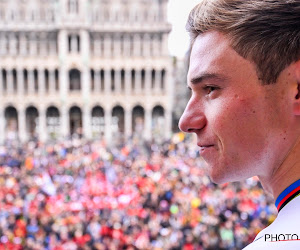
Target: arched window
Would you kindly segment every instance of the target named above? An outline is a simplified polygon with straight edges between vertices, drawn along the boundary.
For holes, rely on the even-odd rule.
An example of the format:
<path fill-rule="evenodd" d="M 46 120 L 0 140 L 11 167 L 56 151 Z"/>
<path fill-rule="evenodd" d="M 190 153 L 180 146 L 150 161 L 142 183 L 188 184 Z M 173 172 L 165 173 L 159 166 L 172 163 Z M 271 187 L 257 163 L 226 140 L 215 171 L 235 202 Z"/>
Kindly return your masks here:
<path fill-rule="evenodd" d="M 103 108 L 99 106 L 95 106 L 92 110 L 91 126 L 92 132 L 94 138 L 99 138 L 104 134 L 105 130 L 104 110 Z"/>
<path fill-rule="evenodd" d="M 69 119 L 70 131 L 71 135 L 77 134 L 77 135 L 81 136 L 82 134 L 82 112 L 80 108 L 76 106 L 74 106 L 70 108 L 69 113 Z"/>

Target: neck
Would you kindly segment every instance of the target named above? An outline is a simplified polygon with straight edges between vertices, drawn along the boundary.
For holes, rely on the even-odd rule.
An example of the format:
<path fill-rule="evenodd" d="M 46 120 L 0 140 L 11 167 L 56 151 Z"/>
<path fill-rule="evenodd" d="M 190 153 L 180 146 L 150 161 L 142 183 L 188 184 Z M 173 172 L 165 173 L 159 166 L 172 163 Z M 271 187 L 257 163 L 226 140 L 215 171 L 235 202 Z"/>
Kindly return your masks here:
<path fill-rule="evenodd" d="M 279 167 L 269 176 L 258 176 L 265 190 L 271 192 L 275 200 L 283 190 L 296 181 L 300 179 L 300 136 L 294 145 L 287 155 L 287 156 Z"/>

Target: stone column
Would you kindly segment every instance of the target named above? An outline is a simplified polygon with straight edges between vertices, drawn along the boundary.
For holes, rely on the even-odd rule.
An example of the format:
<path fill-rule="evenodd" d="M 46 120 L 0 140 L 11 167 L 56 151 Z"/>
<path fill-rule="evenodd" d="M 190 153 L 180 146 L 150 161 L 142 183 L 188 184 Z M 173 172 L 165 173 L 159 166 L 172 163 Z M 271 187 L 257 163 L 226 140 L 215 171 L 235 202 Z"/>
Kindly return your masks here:
<path fill-rule="evenodd" d="M 145 110 L 145 129 L 144 138 L 147 140 L 151 140 L 152 136 L 151 134 L 152 130 L 152 114 L 151 109 L 147 108 Z"/>
<path fill-rule="evenodd" d="M 82 97 L 84 102 L 89 102 L 90 94 L 90 88 L 91 90 L 90 82 L 91 84 L 90 73 L 89 68 L 85 66 L 83 66 L 81 74 L 82 77 L 81 78 L 82 83 L 81 86 L 82 89 L 81 90 Z"/>
<path fill-rule="evenodd" d="M 5 130 L 6 122 L 4 114 L 4 111 L 2 107 L 0 109 L 0 144 L 3 145 L 5 140 Z"/>
<path fill-rule="evenodd" d="M 47 40 L 46 33 L 42 33 L 40 37 L 40 53 L 42 56 L 46 56 L 48 54 L 47 47 Z"/>
<path fill-rule="evenodd" d="M 39 118 L 38 116 L 39 122 L 39 132 L 38 130 L 39 136 L 39 140 L 43 142 L 45 142 L 47 139 L 48 134 L 47 134 L 46 117 L 46 112 L 44 108 L 43 107 L 39 109 Z"/>
<path fill-rule="evenodd" d="M 45 71 L 43 69 L 39 69 L 38 72 L 38 87 L 39 95 L 43 96 L 45 93 Z"/>
<path fill-rule="evenodd" d="M 104 74 L 104 78 L 105 90 L 105 94 L 111 94 L 111 74 L 109 69 L 105 69 Z"/>
<path fill-rule="evenodd" d="M 125 36 L 124 34 L 123 43 L 123 56 L 125 57 L 129 57 L 131 55 L 130 50 L 130 37 L 127 33 Z"/>
<path fill-rule="evenodd" d="M 113 41 L 114 53 L 114 57 L 115 57 L 119 58 L 121 55 L 121 36 L 118 34 L 117 33 L 114 37 Z"/>
<path fill-rule="evenodd" d="M 85 104 L 83 108 L 83 133 L 85 138 L 90 139 L 92 138 L 91 123 L 91 113 L 89 105 Z"/>
<path fill-rule="evenodd" d="M 18 69 L 17 72 L 17 90 L 19 97 L 22 97 L 24 94 L 24 74 L 23 69 Z"/>
<path fill-rule="evenodd" d="M 130 109 L 126 109 L 125 112 L 125 134 L 126 138 L 130 137 L 132 134 L 132 110 Z"/>
<path fill-rule="evenodd" d="M 49 50 L 49 54 L 54 55 L 56 55 L 57 54 L 56 39 L 54 35 L 52 35 L 51 37 L 50 35 L 49 45 L 50 49 Z M 62 41 L 62 37 L 61 36 L 59 32 L 58 38 L 59 44 L 58 43 L 59 49 L 58 51 L 60 55 L 64 52 L 61 53 L 60 49 L 65 46 L 63 43 L 61 46 L 60 42 L 66 43 L 66 50 L 67 48 L 67 37 L 65 38 L 66 40 L 64 41 Z M 65 31 L 60 31 L 64 34 Z"/>
<path fill-rule="evenodd" d="M 91 115 L 89 110 L 90 108 L 89 107 L 90 87 L 90 74 L 88 67 L 84 67 L 84 68 L 82 72 L 82 88 L 83 108 L 83 136 L 89 139 L 91 138 Z"/>
<path fill-rule="evenodd" d="M 100 70 L 95 70 L 94 73 L 94 89 L 95 93 L 100 93 L 101 91 L 101 81 Z"/>
<path fill-rule="evenodd" d="M 55 70 L 50 69 L 49 72 L 49 92 L 50 94 L 54 94 L 56 92 L 55 85 Z"/>
<path fill-rule="evenodd" d="M 166 21 L 167 23 L 167 7 L 168 1 L 164 0 L 161 2 L 161 12 L 160 10 L 161 16 L 161 22 L 165 23 Z"/>
<path fill-rule="evenodd" d="M 90 58 L 90 40 L 88 31 L 84 30 L 81 30 L 80 32 L 80 36 L 81 46 L 80 51 L 83 64 L 88 67 Z"/>
<path fill-rule="evenodd" d="M 69 116 L 68 111 L 66 105 L 63 105 L 60 110 L 61 114 L 61 124 L 60 122 L 61 130 L 61 135 L 63 138 L 67 137 L 70 133 L 70 131 Z"/>
<path fill-rule="evenodd" d="M 111 57 L 111 38 L 107 33 L 104 37 L 104 57 L 108 58 Z"/>
<path fill-rule="evenodd" d="M 66 30 L 60 30 L 58 34 L 59 57 L 60 61 L 59 76 L 59 91 L 61 106 L 61 135 L 63 138 L 69 135 L 70 133 L 69 127 L 69 123 L 67 105 L 68 90 L 69 82 L 68 73 L 66 67 L 66 62 L 65 64 L 66 58 L 68 45 L 67 42 L 67 34 Z"/>
<path fill-rule="evenodd" d="M 91 81 L 91 77 L 89 68 L 90 50 L 90 46 L 89 35 L 87 31 L 85 30 L 81 30 L 80 32 L 81 48 L 80 53 L 81 51 L 81 56 L 83 64 L 82 71 L 82 87 L 83 109 L 83 133 L 84 137 L 90 139 L 92 134 L 91 133 L 91 120 L 90 103 Z"/>
<path fill-rule="evenodd" d="M 161 74 L 161 70 L 157 69 L 155 71 L 155 82 L 154 91 L 156 94 L 161 93 L 161 81 L 162 79 Z"/>
<path fill-rule="evenodd" d="M 146 69 L 145 72 L 145 93 L 148 95 L 150 95 L 152 90 L 151 89 L 152 77 L 152 73 L 151 69 Z"/>
<path fill-rule="evenodd" d="M 169 52 L 168 51 L 168 34 L 165 34 L 165 32 L 162 36 L 162 40 L 161 44 L 162 42 L 161 47 L 162 47 L 161 52 L 162 56 L 168 56 Z"/>
<path fill-rule="evenodd" d="M 150 53 L 150 44 L 151 40 L 149 34 L 145 34 L 143 38 L 143 45 L 144 43 L 143 52 L 143 56 L 147 57 L 152 56 Z"/>
<path fill-rule="evenodd" d="M 171 67 L 167 67 L 165 71 L 164 82 L 164 88 L 162 90 L 164 94 L 166 94 L 172 98 L 173 101 L 174 84 L 174 80 L 172 80 L 171 73 Z"/>
<path fill-rule="evenodd" d="M 135 34 L 134 37 L 134 56 L 136 57 L 141 56 L 141 39 L 139 34 Z"/>
<path fill-rule="evenodd" d="M 6 55 L 6 50 L 5 52 L 6 48 L 5 45 L 6 47 L 5 36 L 2 34 L 0 34 L 0 55 Z"/>
<path fill-rule="evenodd" d="M 16 55 L 17 53 L 17 42 L 15 34 L 11 33 L 9 39 L 9 53 L 12 55 Z"/>
<path fill-rule="evenodd" d="M 12 94 L 14 92 L 13 87 L 13 73 L 11 69 L 7 69 L 6 82 L 7 80 L 7 92 L 8 94 Z"/>
<path fill-rule="evenodd" d="M 115 70 L 115 92 L 117 93 L 121 93 L 121 70 L 117 69 L 119 70 Z"/>
<path fill-rule="evenodd" d="M 64 138 L 70 134 L 69 125 L 69 119 L 67 107 L 67 101 L 68 97 L 67 92 L 68 94 L 69 79 L 67 75 L 67 71 L 65 67 L 66 66 L 61 65 L 59 75 L 59 79 L 60 85 L 59 83 L 60 88 L 59 90 L 60 94 L 61 112 L 61 136 Z"/>
<path fill-rule="evenodd" d="M 111 134 L 111 121 L 112 123 L 111 109 L 106 109 L 105 112 L 105 118 L 104 116 L 105 122 L 105 139 L 107 144 L 110 144 L 112 135 Z"/>
<path fill-rule="evenodd" d="M 27 38 L 24 33 L 21 33 L 19 39 L 20 55 L 26 55 L 27 53 Z"/>
<path fill-rule="evenodd" d="M 60 30 L 58 34 L 58 39 L 59 53 L 59 57 L 61 60 L 65 60 L 67 52 L 68 45 L 67 40 L 67 31 L 65 30 Z M 51 39 L 51 42 L 55 41 L 54 38 L 55 37 L 50 37 L 54 39 Z"/>
<path fill-rule="evenodd" d="M 19 134 L 19 138 L 21 142 L 26 142 L 28 138 L 28 135 L 26 129 L 26 120 L 25 109 L 21 108 L 23 109 L 19 109 L 18 116 L 18 126 Z"/>
<path fill-rule="evenodd" d="M 30 69 L 28 69 L 28 92 L 29 94 L 33 94 L 35 90 L 34 85 L 34 71 Z"/>
<path fill-rule="evenodd" d="M 97 56 L 102 57 L 102 55 L 101 42 L 100 37 L 96 36 L 96 38 L 95 36 L 93 41 L 94 49 L 94 54 Z"/>
<path fill-rule="evenodd" d="M 140 94 L 141 92 L 141 82 L 142 78 L 141 77 L 141 71 L 140 69 L 136 69 L 135 74 L 135 88 L 134 92 L 137 94 Z"/>
<path fill-rule="evenodd" d="M 37 53 L 37 43 L 36 36 L 35 34 L 31 34 L 30 37 L 29 43 L 30 49 L 30 55 L 36 55 Z"/>
<path fill-rule="evenodd" d="M 4 95 L 3 94 L 3 75 L 2 68 L 0 68 L 0 96 Z"/>
<path fill-rule="evenodd" d="M 125 91 L 126 95 L 130 95 L 131 93 L 131 70 L 127 69 L 125 71 Z"/>
<path fill-rule="evenodd" d="M 160 54 L 159 49 L 159 40 L 158 35 L 154 35 L 152 41 L 153 56 L 156 57 Z"/>

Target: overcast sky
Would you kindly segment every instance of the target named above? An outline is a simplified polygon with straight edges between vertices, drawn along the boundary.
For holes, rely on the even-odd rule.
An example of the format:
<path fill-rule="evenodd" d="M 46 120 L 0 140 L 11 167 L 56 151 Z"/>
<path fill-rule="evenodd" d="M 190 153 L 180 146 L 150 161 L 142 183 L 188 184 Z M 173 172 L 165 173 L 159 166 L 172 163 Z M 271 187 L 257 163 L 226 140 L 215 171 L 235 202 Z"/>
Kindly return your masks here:
<path fill-rule="evenodd" d="M 168 20 L 173 26 L 172 32 L 170 33 L 169 40 L 169 50 L 171 55 L 176 56 L 182 59 L 188 49 L 189 39 L 188 35 L 185 29 L 185 26 L 187 19 L 189 13 L 194 6 L 202 0 L 169 0 L 168 9 Z"/>

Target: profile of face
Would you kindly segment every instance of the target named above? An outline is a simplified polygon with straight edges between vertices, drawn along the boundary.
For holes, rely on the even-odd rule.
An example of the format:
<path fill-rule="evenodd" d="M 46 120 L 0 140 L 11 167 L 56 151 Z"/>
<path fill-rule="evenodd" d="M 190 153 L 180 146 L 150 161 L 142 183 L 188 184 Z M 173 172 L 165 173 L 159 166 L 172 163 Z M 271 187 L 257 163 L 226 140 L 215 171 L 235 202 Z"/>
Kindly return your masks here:
<path fill-rule="evenodd" d="M 179 128 L 184 132 L 196 134 L 200 153 L 206 163 L 208 173 L 213 182 L 218 183 L 242 180 L 256 175 L 270 178 L 274 170 L 280 166 L 296 138 L 291 129 L 295 122 L 291 112 L 293 103 L 291 96 L 295 94 L 289 86 L 293 76 L 289 71 L 289 67 L 282 71 L 276 83 L 268 85 L 262 84 L 258 77 L 254 63 L 241 57 L 229 44 L 229 39 L 224 35 L 215 31 L 209 31 L 197 37 L 192 47 L 190 58 L 190 65 L 187 80 L 191 93 L 191 97 L 179 122 Z"/>

